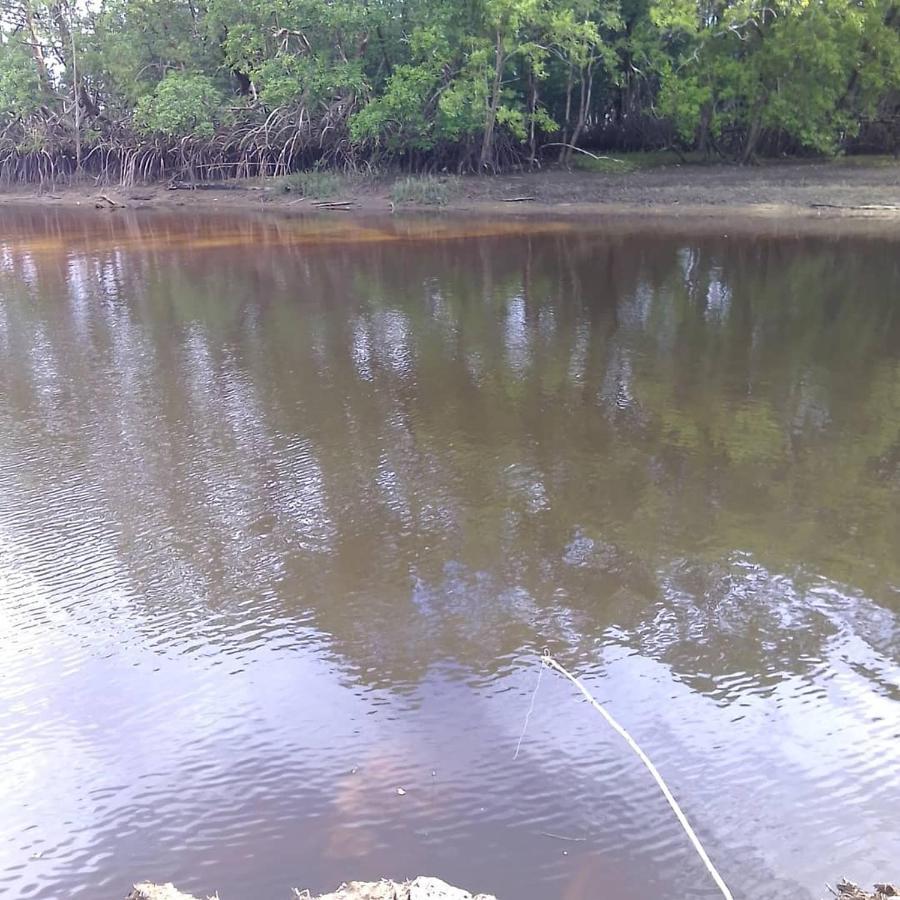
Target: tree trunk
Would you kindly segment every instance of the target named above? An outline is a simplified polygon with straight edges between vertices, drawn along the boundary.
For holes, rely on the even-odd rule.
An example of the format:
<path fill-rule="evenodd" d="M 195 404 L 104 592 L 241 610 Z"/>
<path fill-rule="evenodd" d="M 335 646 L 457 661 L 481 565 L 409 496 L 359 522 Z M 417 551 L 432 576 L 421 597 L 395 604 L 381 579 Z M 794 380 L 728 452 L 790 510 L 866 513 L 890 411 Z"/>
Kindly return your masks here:
<path fill-rule="evenodd" d="M 565 114 L 564 125 L 562 133 L 562 145 L 558 160 L 560 163 L 564 163 L 567 158 L 567 149 L 570 119 L 571 113 L 571 99 L 573 83 L 573 72 L 571 64 L 568 70 L 567 79 Z"/>
<path fill-rule="evenodd" d="M 594 61 L 591 60 L 581 74 L 578 119 L 569 142 L 571 146 L 566 148 L 567 152 L 566 162 L 569 162 L 574 151 L 572 147 L 577 147 L 578 142 L 585 128 L 591 102 L 594 71 Z"/>
<path fill-rule="evenodd" d="M 71 33 L 68 20 L 70 11 L 67 0 L 52 3 L 49 8 L 51 19 L 56 29 L 58 39 L 54 48 L 61 64 L 63 65 L 69 75 L 71 74 L 72 62 L 70 56 L 73 46 Z"/>
<path fill-rule="evenodd" d="M 70 32 L 72 57 L 72 73 L 73 83 L 74 105 L 75 141 L 76 153 L 76 174 L 80 174 L 82 167 L 81 117 L 81 101 L 78 76 L 76 51 L 74 39 L 74 33 Z"/>
<path fill-rule="evenodd" d="M 36 34 L 32 10 L 30 2 L 23 4 L 26 24 L 28 31 L 29 43 L 38 73 L 38 79 L 42 92 L 49 93 L 50 89 L 50 85 L 47 68 L 42 46 Z"/>
<path fill-rule="evenodd" d="M 701 110 L 697 141 L 697 148 L 699 152 L 703 153 L 705 159 L 709 159 L 711 155 L 711 144 L 710 133 L 712 117 L 712 102 L 703 103 Z"/>
<path fill-rule="evenodd" d="M 502 43 L 502 34 L 498 28 L 496 35 L 495 58 L 495 66 L 490 98 L 486 116 L 485 127 L 480 158 L 480 167 L 482 171 L 487 167 L 493 164 L 493 144 L 495 124 L 501 98 L 502 74 L 505 61 Z"/>
<path fill-rule="evenodd" d="M 753 112 L 750 124 L 744 144 L 740 161 L 742 165 L 746 165 L 753 161 L 756 149 L 762 129 L 761 126 L 761 112 L 758 105 Z"/>
<path fill-rule="evenodd" d="M 529 167 L 533 167 L 535 162 L 536 154 L 536 127 L 535 118 L 538 99 L 537 82 L 534 76 L 533 70 L 529 67 L 530 112 L 529 145 Z"/>
<path fill-rule="evenodd" d="M 69 23 L 73 16 L 68 0 L 58 0 L 49 7 L 52 22 L 56 29 L 58 41 L 58 56 L 67 73 L 71 77 L 73 96 L 74 135 L 76 156 L 76 172 L 80 172 L 82 161 L 81 130 L 81 100 L 78 76 L 74 33 Z"/>

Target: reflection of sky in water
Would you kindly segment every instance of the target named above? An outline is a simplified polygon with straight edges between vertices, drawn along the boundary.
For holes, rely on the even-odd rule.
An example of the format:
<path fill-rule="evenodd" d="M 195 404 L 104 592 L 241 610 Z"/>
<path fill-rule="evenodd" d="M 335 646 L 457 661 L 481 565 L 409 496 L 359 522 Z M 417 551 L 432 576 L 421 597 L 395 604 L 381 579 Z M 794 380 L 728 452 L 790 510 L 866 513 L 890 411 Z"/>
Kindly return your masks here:
<path fill-rule="evenodd" d="M 513 297 L 508 301 L 507 306 L 505 325 L 505 342 L 508 364 L 513 372 L 517 375 L 522 376 L 529 364 L 530 350 L 530 334 L 526 320 L 526 309 L 524 297 Z"/>
<path fill-rule="evenodd" d="M 173 879 L 187 888 L 277 898 L 293 884 L 325 889 L 347 878 L 432 873 L 507 897 L 593 897 L 598 883 L 627 896 L 654 897 L 674 882 L 690 897 L 710 894 L 705 874 L 645 772 L 564 682 L 545 674 L 519 761 L 511 761 L 545 644 L 578 673 L 657 761 L 736 894 L 769 897 L 817 896 L 821 882 L 846 874 L 864 882 L 886 877 L 900 850 L 893 822 L 900 793 L 897 702 L 900 697 L 896 492 L 900 475 L 900 367 L 882 306 L 838 305 L 837 322 L 791 308 L 806 292 L 765 286 L 821 276 L 834 248 L 772 249 L 766 284 L 752 282 L 761 250 L 750 242 L 717 249 L 651 241 L 602 270 L 599 239 L 497 244 L 479 254 L 464 245 L 342 251 L 299 259 L 284 249 L 255 256 L 171 256 L 160 265 L 134 251 L 71 257 L 63 267 L 5 251 L 0 289 L 0 688 L 0 813 L 10 839 L 0 846 L 0 889 L 25 897 L 84 896 L 118 896 L 134 877 Z M 855 280 L 872 267 L 861 247 Z"/>
<path fill-rule="evenodd" d="M 283 847 L 286 833 L 301 843 L 278 868 L 285 885 L 303 876 L 310 855 L 324 854 L 322 887 L 344 867 L 370 873 L 410 848 L 462 881 L 480 872 L 478 884 L 497 877 L 475 851 L 475 863 L 441 859 L 446 844 L 471 845 L 473 821 L 509 837 L 500 859 L 511 865 L 521 844 L 532 845 L 529 865 L 562 892 L 578 867 L 635 883 L 635 896 L 652 895 L 654 879 L 675 875 L 701 887 L 705 876 L 646 774 L 567 684 L 545 674 L 519 762 L 510 760 L 537 671 L 537 655 L 505 658 L 502 672 L 488 679 L 440 664 L 416 683 L 384 690 L 365 687 L 333 660 L 326 636 L 288 622 L 269 621 L 266 640 L 249 649 L 223 643 L 230 625 L 206 621 L 202 629 L 216 628 L 215 642 L 157 644 L 127 628 L 128 611 L 119 604 L 123 624 L 109 637 L 73 612 L 75 628 L 7 626 L 3 640 L 8 664 L 1 732 L 5 747 L 1 797 L 30 799 L 5 805 L 7 830 L 20 836 L 0 852 L 0 866 L 21 890 L 15 871 L 27 859 L 34 878 L 67 877 L 75 865 L 92 886 L 127 848 L 130 867 L 153 867 L 173 852 L 180 880 L 199 889 L 242 875 L 221 854 L 229 842 L 246 849 L 248 829 Z M 785 673 L 780 656 L 759 648 L 759 672 L 744 672 L 726 656 L 701 692 L 690 685 L 704 673 L 680 671 L 680 657 L 693 639 L 657 627 L 653 648 L 610 630 L 591 666 L 572 662 L 590 688 L 651 752 L 732 884 L 753 885 L 763 871 L 774 897 L 819 881 L 834 867 L 874 880 L 900 853 L 889 808 L 871 799 L 896 797 L 900 784 L 894 751 L 900 669 L 857 633 L 844 615 L 878 620 L 882 613 L 825 585 L 781 615 L 784 630 L 770 629 L 772 641 L 782 640 L 807 612 L 824 608 L 836 630 L 804 673 Z M 516 620 L 565 642 L 569 639 L 521 588 L 498 593 L 489 576 L 449 565 L 441 582 L 412 590 L 419 644 L 485 644 L 485 635 Z M 805 829 L 814 825 L 830 844 L 827 858 L 811 853 Z M 560 858 L 558 845 L 543 833 L 589 838 Z M 3 590 L 52 603 L 3 572 Z M 637 863 L 653 874 L 646 886 L 630 870 Z M 401 808 L 393 795 L 400 785 L 411 799 Z M 872 690 L 872 674 L 884 680 L 885 691 Z M 385 814 L 399 826 L 396 834 L 384 827 Z"/>

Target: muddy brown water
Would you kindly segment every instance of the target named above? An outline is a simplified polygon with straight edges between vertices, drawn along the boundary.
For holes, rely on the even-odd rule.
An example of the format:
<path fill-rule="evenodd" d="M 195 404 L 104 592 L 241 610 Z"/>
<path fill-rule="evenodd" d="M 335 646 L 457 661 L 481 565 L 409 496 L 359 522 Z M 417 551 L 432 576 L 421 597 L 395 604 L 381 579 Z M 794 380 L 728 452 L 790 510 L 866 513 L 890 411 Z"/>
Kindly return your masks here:
<path fill-rule="evenodd" d="M 724 235 L 722 228 L 681 234 L 561 222 L 270 220 L 243 217 L 4 210 L 0 227 L 0 893 L 13 898 L 120 898 L 134 879 L 170 880 L 199 895 L 277 900 L 297 884 L 320 892 L 345 880 L 430 874 L 510 900 L 713 897 L 716 891 L 647 773 L 566 681 L 545 672 L 517 761 L 512 759 L 538 675 L 537 654 L 548 646 L 634 734 L 662 770 L 737 898 L 818 898 L 841 873 L 866 883 L 898 875 L 900 771 L 900 245 L 875 238 Z"/>

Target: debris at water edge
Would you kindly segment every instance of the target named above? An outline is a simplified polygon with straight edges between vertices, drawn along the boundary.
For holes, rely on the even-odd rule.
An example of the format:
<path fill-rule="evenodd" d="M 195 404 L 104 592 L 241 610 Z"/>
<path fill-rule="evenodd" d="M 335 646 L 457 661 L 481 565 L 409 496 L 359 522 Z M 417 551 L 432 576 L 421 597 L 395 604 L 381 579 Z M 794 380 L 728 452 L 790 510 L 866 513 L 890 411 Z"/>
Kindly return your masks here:
<path fill-rule="evenodd" d="M 352 882 L 344 884 L 334 892 L 313 898 L 309 891 L 294 890 L 293 897 L 299 900 L 497 900 L 491 896 L 483 894 L 473 895 L 459 888 L 454 887 L 437 878 L 420 876 L 413 880 L 401 883 L 385 880 L 374 882 Z M 191 895 L 179 891 L 171 884 L 158 885 L 150 883 L 140 883 L 135 885 L 125 900 L 201 900 Z"/>
<path fill-rule="evenodd" d="M 127 895 L 126 900 L 198 900 L 195 897 L 177 890 L 171 883 L 157 885 L 150 883 L 140 883 L 134 885 L 132 891 Z"/>
<path fill-rule="evenodd" d="M 829 888 L 834 896 L 841 900 L 887 900 L 885 898 L 900 897 L 900 888 L 888 883 L 875 883 L 873 893 L 868 893 L 852 882 L 842 879 L 837 885 L 836 889 Z"/>

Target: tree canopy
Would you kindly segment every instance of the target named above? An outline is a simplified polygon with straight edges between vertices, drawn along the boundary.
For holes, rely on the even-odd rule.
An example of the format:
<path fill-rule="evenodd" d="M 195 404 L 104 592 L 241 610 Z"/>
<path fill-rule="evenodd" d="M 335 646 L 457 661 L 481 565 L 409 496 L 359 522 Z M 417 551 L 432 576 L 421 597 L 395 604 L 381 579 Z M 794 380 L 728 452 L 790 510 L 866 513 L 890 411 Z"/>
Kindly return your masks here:
<path fill-rule="evenodd" d="M 17 180 L 65 176 L 81 168 L 106 177 L 133 180 L 187 171 L 191 176 L 277 174 L 315 165 L 362 166 L 387 163 L 413 168 L 489 171 L 514 165 L 534 165 L 571 154 L 574 146 L 646 149 L 667 147 L 749 162 L 761 155 L 828 153 L 857 148 L 895 151 L 900 140 L 900 3 L 896 0 L 396 0 L 89 0 L 0 0 L 0 176 Z"/>

